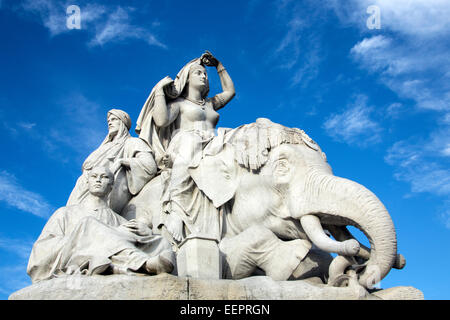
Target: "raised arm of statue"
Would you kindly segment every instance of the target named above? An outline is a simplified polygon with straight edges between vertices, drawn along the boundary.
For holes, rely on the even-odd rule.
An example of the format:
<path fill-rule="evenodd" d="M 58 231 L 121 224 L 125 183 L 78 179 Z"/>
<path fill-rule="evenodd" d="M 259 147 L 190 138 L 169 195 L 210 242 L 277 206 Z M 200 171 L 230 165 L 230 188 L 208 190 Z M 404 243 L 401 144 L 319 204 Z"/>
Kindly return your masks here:
<path fill-rule="evenodd" d="M 218 73 L 220 79 L 223 92 L 220 93 L 214 96 L 212 99 L 213 106 L 216 111 L 224 107 L 235 95 L 235 89 L 234 84 L 232 80 L 227 71 L 221 62 L 216 59 L 208 50 L 206 53 L 202 55 L 201 59 L 204 64 L 208 66 L 215 66 Z"/>

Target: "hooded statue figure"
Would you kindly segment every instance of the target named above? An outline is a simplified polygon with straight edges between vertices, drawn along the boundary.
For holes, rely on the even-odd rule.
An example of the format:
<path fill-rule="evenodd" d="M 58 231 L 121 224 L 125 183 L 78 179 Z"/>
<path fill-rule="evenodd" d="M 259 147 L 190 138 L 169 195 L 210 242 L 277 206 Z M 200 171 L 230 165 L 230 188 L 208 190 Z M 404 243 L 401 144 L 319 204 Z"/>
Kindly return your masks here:
<path fill-rule="evenodd" d="M 143 139 L 131 137 L 129 130 L 131 127 L 131 120 L 128 114 L 122 110 L 112 109 L 107 113 L 108 129 L 108 134 L 100 146 L 86 158 L 82 166 L 82 174 L 78 179 L 74 188 L 68 200 L 67 205 L 73 205 L 81 203 L 88 194 L 88 174 L 93 167 L 100 166 L 106 166 L 114 173 L 115 179 L 113 189 L 110 194 L 108 202 L 111 209 L 120 214 L 125 206 L 132 197 L 139 193 L 145 185 L 156 173 L 156 166 L 151 148 Z"/>

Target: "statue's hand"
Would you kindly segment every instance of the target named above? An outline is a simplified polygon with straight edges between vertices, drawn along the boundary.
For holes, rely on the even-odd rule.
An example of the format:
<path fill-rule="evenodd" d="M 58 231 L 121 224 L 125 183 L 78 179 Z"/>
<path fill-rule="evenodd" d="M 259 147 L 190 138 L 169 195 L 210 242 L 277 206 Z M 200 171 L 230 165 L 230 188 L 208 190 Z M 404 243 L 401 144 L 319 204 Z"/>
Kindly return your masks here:
<path fill-rule="evenodd" d="M 161 161 L 163 165 L 167 168 L 172 168 L 173 164 L 173 162 L 169 154 L 165 154 L 162 158 Z"/>
<path fill-rule="evenodd" d="M 152 232 L 150 228 L 145 224 L 138 220 L 132 219 L 127 222 L 121 225 L 130 231 L 131 232 L 139 236 L 148 236 L 152 234 Z"/>
<path fill-rule="evenodd" d="M 160 94 L 164 94 L 164 89 L 168 87 L 173 84 L 174 80 L 173 80 L 168 76 L 167 76 L 161 80 L 160 81 L 157 86 L 157 93 Z"/>
<path fill-rule="evenodd" d="M 110 171 L 114 174 L 120 169 L 122 165 L 122 161 L 121 160 L 123 159 L 116 159 L 112 165 L 110 167 Z"/>
<path fill-rule="evenodd" d="M 204 65 L 209 66 L 217 67 L 219 63 L 219 61 L 213 56 L 211 52 L 207 51 L 205 51 L 205 53 L 200 57 L 201 61 Z"/>
<path fill-rule="evenodd" d="M 114 174 L 119 170 L 122 166 L 129 169 L 131 165 L 130 160 L 125 159 L 123 158 L 119 158 L 121 159 L 116 159 L 112 165 L 110 167 L 111 172 Z"/>
<path fill-rule="evenodd" d="M 173 83 L 175 81 L 173 80 L 168 76 L 167 76 L 161 80 L 160 83 L 161 88 L 163 88 Z"/>

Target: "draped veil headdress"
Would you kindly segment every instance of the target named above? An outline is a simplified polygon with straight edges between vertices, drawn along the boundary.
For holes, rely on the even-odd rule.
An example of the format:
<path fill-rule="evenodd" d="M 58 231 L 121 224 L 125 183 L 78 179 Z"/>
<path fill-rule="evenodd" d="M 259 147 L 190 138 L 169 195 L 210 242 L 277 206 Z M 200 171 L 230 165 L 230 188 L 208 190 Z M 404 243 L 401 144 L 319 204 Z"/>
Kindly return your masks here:
<path fill-rule="evenodd" d="M 123 151 L 123 147 L 126 141 L 130 136 L 129 131 L 131 127 L 131 119 L 129 115 L 124 111 L 117 109 L 112 109 L 108 111 L 107 116 L 108 118 L 111 114 L 117 116 L 121 120 L 119 128 L 117 133 L 113 136 L 110 134 L 107 135 L 100 146 L 96 150 L 90 154 L 83 164 L 83 170 L 89 170 L 103 162 L 104 162 L 105 158 L 109 158 L 114 159 Z"/>

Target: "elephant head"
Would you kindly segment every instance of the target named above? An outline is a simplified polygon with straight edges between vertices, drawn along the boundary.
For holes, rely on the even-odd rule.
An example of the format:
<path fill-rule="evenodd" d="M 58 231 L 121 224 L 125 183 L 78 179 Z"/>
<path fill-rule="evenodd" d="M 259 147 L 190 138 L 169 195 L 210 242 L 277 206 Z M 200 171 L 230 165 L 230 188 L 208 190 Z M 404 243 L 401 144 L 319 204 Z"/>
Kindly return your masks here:
<path fill-rule="evenodd" d="M 234 220 L 233 225 L 243 230 L 253 224 L 264 224 L 281 238 L 305 237 L 323 251 L 338 253 L 337 257 L 330 266 L 330 276 L 335 280 L 339 275 L 352 270 L 360 284 L 365 287 L 370 287 L 386 276 L 392 267 L 402 267 L 404 263 L 397 254 L 396 232 L 390 215 L 382 203 L 373 193 L 363 186 L 350 180 L 334 176 L 324 154 L 318 145 L 301 130 L 288 128 L 273 123 L 266 119 L 258 119 L 256 123 L 240 127 L 229 133 L 223 151 L 217 155 L 204 158 L 198 168 L 192 169 L 191 174 L 199 188 L 210 198 L 217 207 L 233 199 L 233 208 L 230 217 Z M 346 225 L 355 226 L 366 235 L 370 243 L 370 249 L 365 248 L 345 230 Z M 351 258 L 357 256 L 364 258 L 364 262 L 360 259 L 358 268 L 354 267 L 357 261 Z M 328 229 L 332 233 L 336 240 L 326 235 L 324 229 Z"/>

